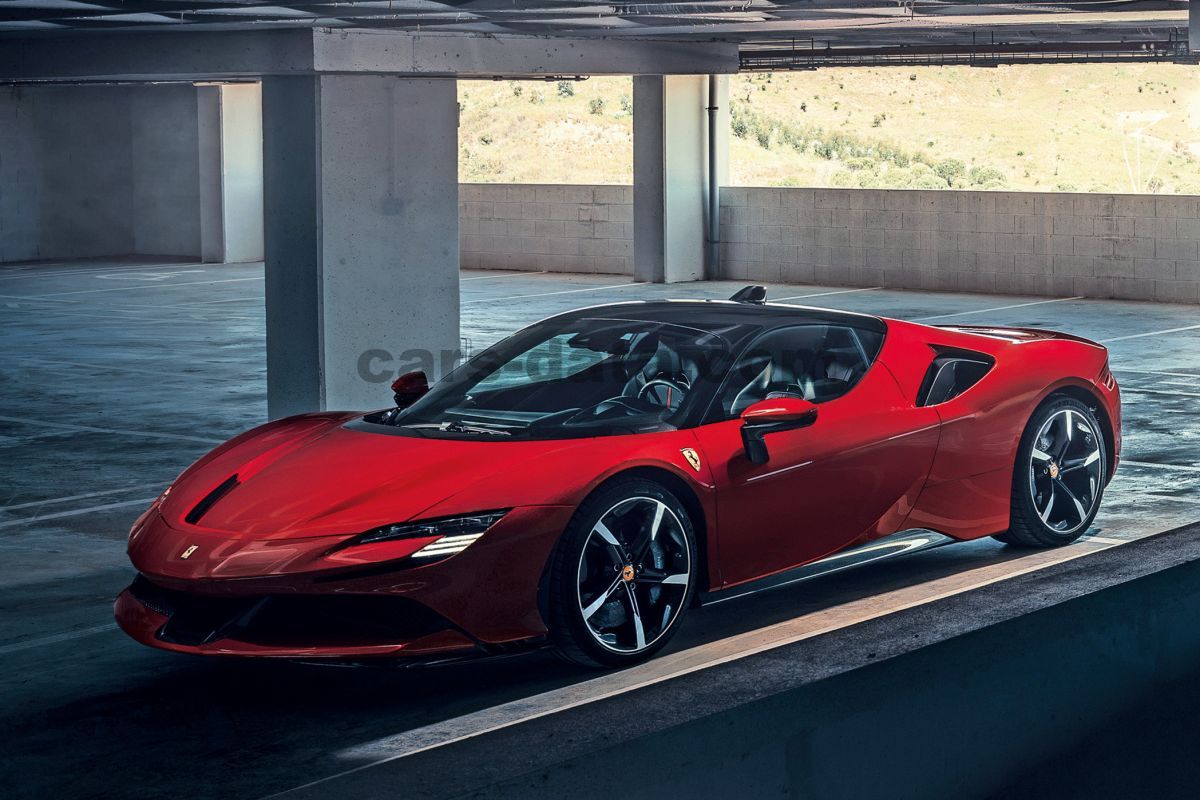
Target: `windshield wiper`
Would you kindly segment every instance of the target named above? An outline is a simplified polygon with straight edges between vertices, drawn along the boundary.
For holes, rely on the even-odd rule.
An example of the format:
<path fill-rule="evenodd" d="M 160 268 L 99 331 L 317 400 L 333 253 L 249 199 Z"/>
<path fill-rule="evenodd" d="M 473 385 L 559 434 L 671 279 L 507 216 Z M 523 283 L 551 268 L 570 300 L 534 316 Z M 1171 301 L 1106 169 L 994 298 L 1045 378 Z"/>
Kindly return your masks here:
<path fill-rule="evenodd" d="M 503 430 L 479 426 L 469 425 L 458 422 L 449 421 L 440 424 L 439 430 L 446 432 L 457 433 L 467 433 L 488 434 L 506 436 L 511 436 L 511 432 Z"/>
<path fill-rule="evenodd" d="M 400 424 L 396 425 L 413 431 L 423 436 L 427 436 L 426 431 L 432 431 L 456 433 L 465 433 L 476 434 L 480 433 L 504 436 L 511 436 L 511 432 L 503 430 L 488 428 L 480 426 L 473 426 L 455 422 L 443 422 L 441 423 L 420 423 Z"/>

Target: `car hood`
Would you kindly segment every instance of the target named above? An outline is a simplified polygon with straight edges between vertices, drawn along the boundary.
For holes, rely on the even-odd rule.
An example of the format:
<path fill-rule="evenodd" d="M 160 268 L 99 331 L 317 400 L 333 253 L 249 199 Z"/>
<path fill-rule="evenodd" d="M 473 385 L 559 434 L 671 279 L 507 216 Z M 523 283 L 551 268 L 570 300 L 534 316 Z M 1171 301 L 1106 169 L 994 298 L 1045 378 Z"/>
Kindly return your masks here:
<path fill-rule="evenodd" d="M 446 512 L 446 500 L 460 497 L 458 513 L 491 509 L 497 498 L 494 491 L 471 491 L 496 475 L 506 475 L 556 451 L 587 446 L 588 440 L 514 442 L 417 438 L 344 425 L 358 415 L 316 414 L 296 417 L 263 426 L 219 447 L 180 476 L 161 503 L 160 512 L 168 525 L 178 529 L 210 530 L 266 538 L 290 538 L 355 533 L 386 524 L 410 520 L 439 505 L 437 517 Z M 533 481 L 516 487 L 504 479 L 507 490 L 504 506 L 552 504 L 561 500 Z M 472 507 L 473 496 L 486 505 Z"/>

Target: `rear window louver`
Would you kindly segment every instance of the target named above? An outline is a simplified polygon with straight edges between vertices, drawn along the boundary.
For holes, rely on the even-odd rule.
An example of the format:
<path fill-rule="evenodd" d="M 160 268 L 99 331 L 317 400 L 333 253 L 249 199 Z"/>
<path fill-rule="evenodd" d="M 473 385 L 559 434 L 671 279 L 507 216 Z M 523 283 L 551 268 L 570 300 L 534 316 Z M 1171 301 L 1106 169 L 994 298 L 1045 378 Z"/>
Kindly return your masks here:
<path fill-rule="evenodd" d="M 200 500 L 185 517 L 185 521 L 189 524 L 197 524 L 200 520 L 216 503 L 222 497 L 238 484 L 238 474 L 233 474 Z"/>

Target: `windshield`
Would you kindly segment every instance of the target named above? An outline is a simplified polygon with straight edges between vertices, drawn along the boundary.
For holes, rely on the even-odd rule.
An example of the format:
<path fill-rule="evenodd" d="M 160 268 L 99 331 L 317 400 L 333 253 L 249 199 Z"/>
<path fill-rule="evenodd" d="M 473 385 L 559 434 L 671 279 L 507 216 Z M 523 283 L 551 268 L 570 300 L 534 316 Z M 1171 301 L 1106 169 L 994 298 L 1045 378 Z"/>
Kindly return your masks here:
<path fill-rule="evenodd" d="M 636 433 L 674 428 L 699 399 L 699 386 L 730 356 L 729 342 L 717 333 L 662 322 L 584 317 L 567 323 L 540 324 L 505 340 L 459 367 L 410 407 L 398 413 L 386 413 L 368 421 L 394 425 L 418 435 L 512 438 L 552 438 Z"/>

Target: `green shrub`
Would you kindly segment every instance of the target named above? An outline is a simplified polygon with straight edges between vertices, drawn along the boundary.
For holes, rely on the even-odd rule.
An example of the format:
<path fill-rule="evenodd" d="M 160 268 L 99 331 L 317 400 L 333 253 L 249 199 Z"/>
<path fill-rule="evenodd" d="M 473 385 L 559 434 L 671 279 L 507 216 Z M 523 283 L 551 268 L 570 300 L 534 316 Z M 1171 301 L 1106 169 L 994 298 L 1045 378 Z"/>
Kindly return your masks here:
<path fill-rule="evenodd" d="M 977 166 L 971 168 L 968 172 L 968 179 L 972 184 L 986 188 L 1000 188 L 1007 185 L 1006 176 L 1000 171 L 994 168 Z"/>
<path fill-rule="evenodd" d="M 807 141 L 802 133 L 795 129 L 785 126 L 780 129 L 780 141 L 784 144 L 790 147 L 798 153 L 803 153 L 807 147 Z"/>
<path fill-rule="evenodd" d="M 603 114 L 605 107 L 605 100 L 600 97 L 591 98 L 588 105 L 590 114 L 599 115 Z"/>
<path fill-rule="evenodd" d="M 559 97 L 564 98 L 574 97 L 575 92 L 574 81 L 563 80 L 557 82 L 557 93 Z"/>
<path fill-rule="evenodd" d="M 945 181 L 948 186 L 954 186 L 956 180 L 963 176 L 966 172 L 966 168 L 963 162 L 956 159 L 945 159 L 937 163 L 934 167 L 935 173 Z"/>
<path fill-rule="evenodd" d="M 923 189 L 945 189 L 945 182 L 938 176 L 930 174 L 931 175 L 918 176 L 912 183 L 910 188 Z"/>

